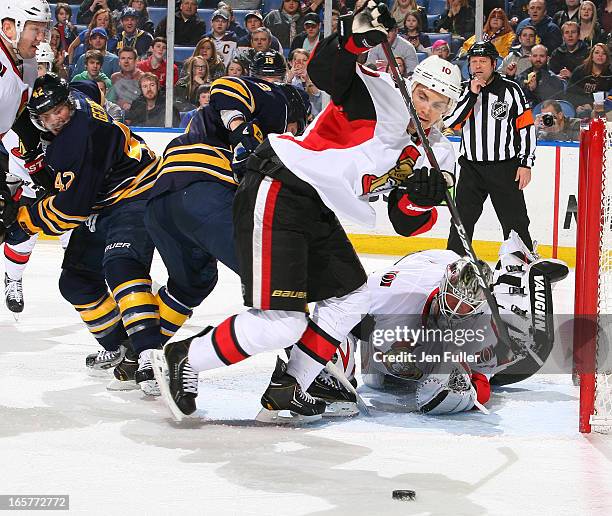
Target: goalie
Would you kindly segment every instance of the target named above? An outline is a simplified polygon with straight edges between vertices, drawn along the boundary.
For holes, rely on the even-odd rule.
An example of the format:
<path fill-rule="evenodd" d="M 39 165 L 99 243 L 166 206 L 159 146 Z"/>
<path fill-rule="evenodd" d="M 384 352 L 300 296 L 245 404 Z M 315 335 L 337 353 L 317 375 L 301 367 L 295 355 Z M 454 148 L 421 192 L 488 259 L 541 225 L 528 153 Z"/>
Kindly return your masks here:
<path fill-rule="evenodd" d="M 517 382 L 535 373 L 551 352 L 554 339 L 552 324 L 552 284 L 564 278 L 568 272 L 567 265 L 557 260 L 536 259 L 513 230 L 509 239 L 502 244 L 494 273 L 485 263 L 482 268 L 492 281 L 493 291 L 511 336 L 524 351 L 508 359 L 498 353 L 497 337 L 490 323 L 490 311 L 470 263 L 453 252 L 445 250 L 430 250 L 407 255 L 391 267 L 369 274 L 368 289 L 371 295 L 371 308 L 368 317 L 350 334 L 341 347 L 337 364 L 343 367 L 350 381 L 354 373 L 354 350 L 357 343 L 361 345 L 362 372 L 364 383 L 372 388 L 414 394 L 415 409 L 429 414 L 451 414 L 483 406 L 490 398 L 490 384 L 500 385 Z M 335 399 L 329 398 L 328 414 L 350 413 L 351 393 L 339 391 Z"/>

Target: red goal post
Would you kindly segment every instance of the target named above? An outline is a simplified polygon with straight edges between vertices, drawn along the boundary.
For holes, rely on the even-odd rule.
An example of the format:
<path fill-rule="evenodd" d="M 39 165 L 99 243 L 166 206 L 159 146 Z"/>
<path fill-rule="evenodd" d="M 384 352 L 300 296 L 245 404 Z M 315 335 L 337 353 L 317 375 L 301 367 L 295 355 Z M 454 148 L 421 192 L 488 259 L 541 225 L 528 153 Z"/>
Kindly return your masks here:
<path fill-rule="evenodd" d="M 580 402 L 579 431 L 586 433 L 593 431 L 608 433 L 612 432 L 612 372 L 610 357 L 612 350 L 612 244 L 612 127 L 605 119 L 595 119 L 581 131 L 579 167 L 576 257 L 574 347 L 574 365 L 580 379 Z"/>

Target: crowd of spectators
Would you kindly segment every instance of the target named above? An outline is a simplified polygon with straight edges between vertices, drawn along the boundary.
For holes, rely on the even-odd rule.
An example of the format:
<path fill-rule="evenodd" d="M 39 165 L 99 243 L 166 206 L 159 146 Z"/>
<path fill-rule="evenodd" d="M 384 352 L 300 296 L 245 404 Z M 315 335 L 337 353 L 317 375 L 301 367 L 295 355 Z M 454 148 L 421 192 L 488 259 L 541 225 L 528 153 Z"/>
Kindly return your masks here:
<path fill-rule="evenodd" d="M 211 82 L 225 75 L 248 75 L 250 62 L 257 51 L 272 49 L 284 54 L 288 64 L 287 82 L 302 88 L 309 94 L 315 115 L 322 109 L 322 95 L 308 77 L 306 66 L 310 53 L 322 37 L 324 0 L 226 0 L 177 0 L 175 20 L 175 46 L 192 48 L 191 54 L 177 59 L 172 80 L 166 79 L 166 17 L 153 22 L 147 9 L 167 6 L 167 0 L 84 0 L 80 5 L 54 4 L 56 22 L 51 39 L 55 59 L 53 70 L 69 80 L 94 79 L 105 89 L 107 101 L 115 116 L 133 125 L 163 126 L 165 95 L 173 87 L 176 125 L 185 122 L 193 111 L 207 103 Z M 560 140 L 574 134 L 574 120 L 612 111 L 608 93 L 612 88 L 612 68 L 610 58 L 612 46 L 612 0 L 513 0 L 484 0 L 483 39 L 494 44 L 500 55 L 498 71 L 518 83 L 537 112 L 554 114 L 554 126 L 542 126 L 541 115 L 535 119 L 542 137 L 549 138 L 559 128 Z M 475 41 L 475 8 L 473 0 L 387 0 L 398 26 L 387 36 L 402 74 L 408 78 L 419 61 L 434 53 L 460 66 L 466 80 L 469 75 L 465 54 Z M 338 17 L 359 7 L 364 0 L 332 0 L 332 30 L 337 30 Z M 382 48 L 373 48 L 365 58 L 363 64 L 377 70 L 386 70 L 388 66 Z M 208 9 L 206 17 L 197 9 Z M 237 20 L 234 10 L 241 10 Z"/>

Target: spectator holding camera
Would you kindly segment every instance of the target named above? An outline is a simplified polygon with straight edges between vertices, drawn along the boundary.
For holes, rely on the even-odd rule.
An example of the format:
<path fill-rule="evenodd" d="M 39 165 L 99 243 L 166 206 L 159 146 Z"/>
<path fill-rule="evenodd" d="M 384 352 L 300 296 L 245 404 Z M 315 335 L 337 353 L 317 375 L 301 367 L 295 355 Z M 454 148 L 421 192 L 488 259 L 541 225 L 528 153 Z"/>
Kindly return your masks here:
<path fill-rule="evenodd" d="M 561 106 L 557 100 L 547 100 L 542 103 L 541 113 L 536 116 L 534 123 L 537 133 L 537 140 L 556 141 L 575 141 L 579 140 L 580 132 L 580 119 L 566 117 L 563 112 Z"/>
<path fill-rule="evenodd" d="M 563 80 L 569 81 L 572 73 L 587 57 L 589 53 L 589 48 L 586 43 L 579 39 L 579 27 L 577 22 L 573 21 L 568 21 L 563 24 L 562 28 L 563 44 L 552 53 L 549 64 L 550 70 Z"/>
<path fill-rule="evenodd" d="M 522 89 L 525 95 L 526 99 L 534 105 L 538 104 L 544 100 L 560 96 L 564 93 L 564 82 L 549 70 L 547 65 L 548 59 L 548 53 L 545 45 L 536 45 L 532 48 L 530 57 L 531 67 L 526 70 L 517 76 L 516 81 Z"/>
<path fill-rule="evenodd" d="M 610 59 L 610 51 L 606 45 L 602 43 L 597 43 L 593 47 L 584 63 L 577 67 L 572 74 L 570 78 L 570 84 L 565 97 L 576 107 L 577 115 L 580 118 L 589 117 L 593 109 L 593 93 L 598 92 L 608 92 L 612 87 L 612 71 Z"/>

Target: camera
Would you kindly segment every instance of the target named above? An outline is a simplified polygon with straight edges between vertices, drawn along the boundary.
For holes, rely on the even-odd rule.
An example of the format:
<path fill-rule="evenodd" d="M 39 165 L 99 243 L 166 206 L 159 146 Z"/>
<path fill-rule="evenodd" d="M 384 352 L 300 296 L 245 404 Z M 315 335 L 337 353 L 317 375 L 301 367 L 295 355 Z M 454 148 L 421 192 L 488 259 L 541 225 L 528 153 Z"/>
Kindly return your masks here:
<path fill-rule="evenodd" d="M 555 118 L 553 114 L 551 113 L 543 113 L 542 116 L 542 124 L 546 127 L 551 127 L 553 126 L 555 122 Z"/>

